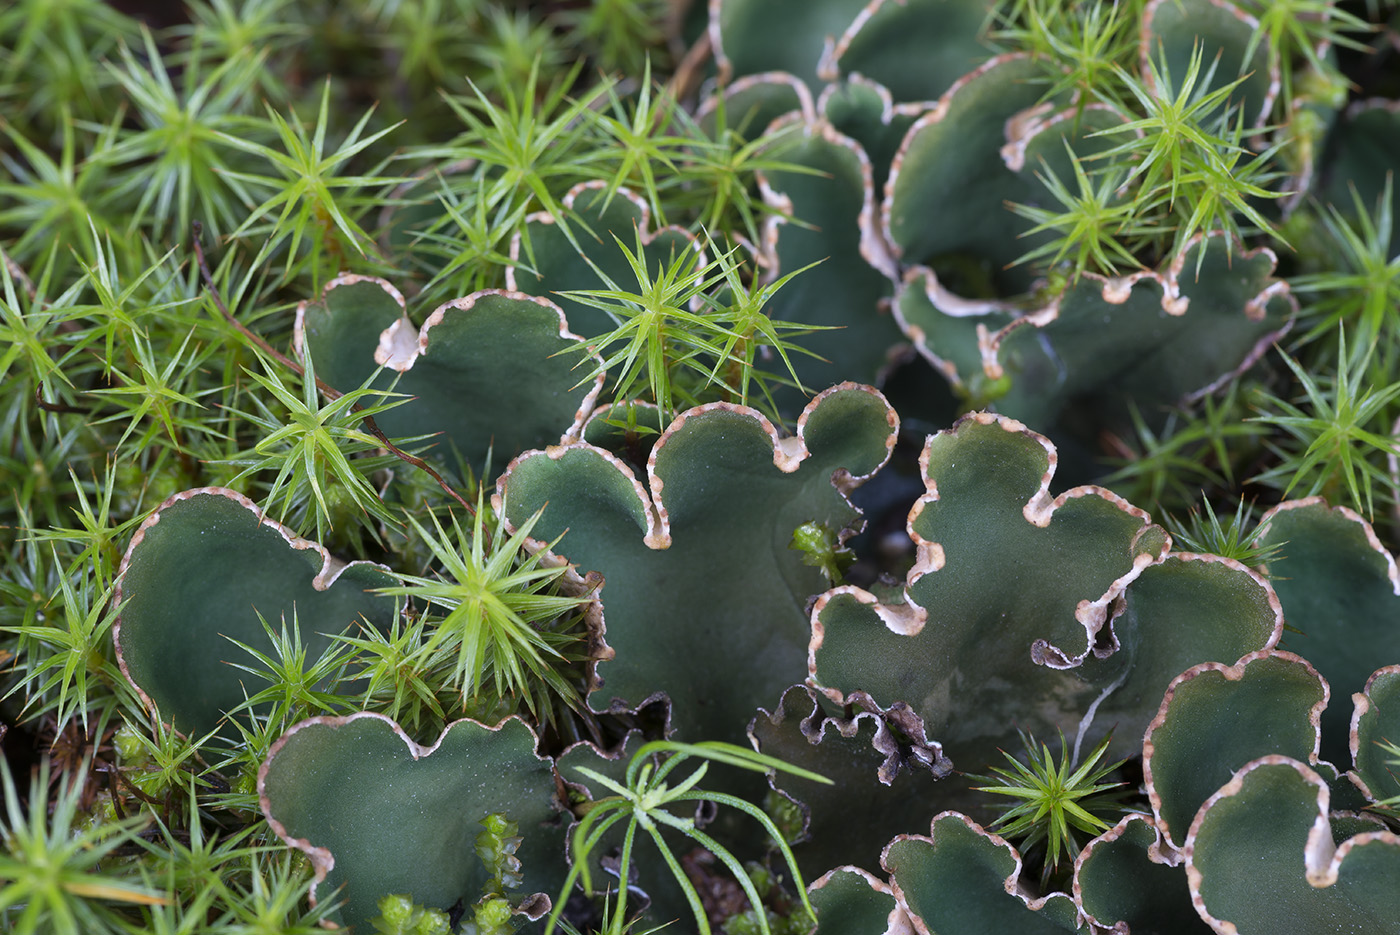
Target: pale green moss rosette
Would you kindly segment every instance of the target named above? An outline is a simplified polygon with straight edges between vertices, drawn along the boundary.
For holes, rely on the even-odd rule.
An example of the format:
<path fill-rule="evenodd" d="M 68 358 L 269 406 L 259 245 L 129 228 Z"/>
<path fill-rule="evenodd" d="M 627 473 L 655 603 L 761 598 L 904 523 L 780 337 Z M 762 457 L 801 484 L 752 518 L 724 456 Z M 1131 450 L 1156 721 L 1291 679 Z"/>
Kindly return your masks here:
<path fill-rule="evenodd" d="M 540 297 L 559 306 L 568 319 L 569 330 L 587 340 L 612 331 L 615 325 L 608 314 L 563 294 L 571 290 L 611 289 L 609 280 L 622 290 L 639 289 L 635 276 L 617 242 L 632 251 L 642 248 L 637 258 L 649 270 L 673 264 L 684 251 L 693 251 L 702 265 L 705 254 L 693 236 L 681 228 L 667 225 L 652 231 L 651 211 L 644 199 L 627 188 L 610 191 L 606 182 L 598 181 L 577 184 L 565 195 L 561 206 L 574 223 L 571 229 L 585 253 L 571 242 L 550 212 L 536 212 L 525 219 L 530 251 L 527 257 L 522 233 L 512 238 L 509 255 L 513 265 L 505 268 L 506 289 Z M 580 355 L 572 354 L 565 357 L 570 367 L 578 363 Z M 575 370 L 575 379 L 586 370 Z"/>

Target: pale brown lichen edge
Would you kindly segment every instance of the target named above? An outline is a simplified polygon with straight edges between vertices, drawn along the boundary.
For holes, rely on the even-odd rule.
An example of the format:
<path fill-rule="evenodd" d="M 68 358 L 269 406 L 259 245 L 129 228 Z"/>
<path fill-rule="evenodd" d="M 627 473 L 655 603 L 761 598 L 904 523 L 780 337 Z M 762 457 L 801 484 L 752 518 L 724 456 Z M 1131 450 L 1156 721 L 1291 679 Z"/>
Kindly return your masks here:
<path fill-rule="evenodd" d="M 1274 765 L 1286 765 L 1293 768 L 1316 789 L 1317 815 L 1309 832 L 1302 856 L 1307 882 L 1315 888 L 1328 888 L 1337 882 L 1342 862 L 1352 849 L 1374 843 L 1400 848 L 1400 836 L 1388 831 L 1366 832 L 1356 835 L 1337 846 L 1333 842 L 1329 817 L 1330 791 L 1326 780 L 1305 764 L 1285 756 L 1274 754 L 1255 759 L 1237 770 L 1230 780 L 1205 802 L 1195 816 L 1183 847 L 1187 876 L 1193 904 L 1201 918 L 1222 935 L 1238 935 L 1238 928 L 1231 922 L 1215 918 L 1206 907 L 1200 888 L 1204 878 L 1194 861 L 1195 846 L 1200 828 L 1212 807 L 1221 800 L 1238 794 L 1243 787 L 1243 777 L 1257 768 Z"/>
<path fill-rule="evenodd" d="M 877 935 L 914 935 L 915 929 L 908 915 L 900 905 L 890 886 L 870 873 L 858 867 L 847 865 L 829 870 L 810 884 L 807 889 L 809 894 L 823 888 L 839 874 L 848 873 L 858 876 L 875 892 L 888 896 L 896 902 L 887 919 L 885 931 Z"/>
<path fill-rule="evenodd" d="M 442 322 L 448 313 L 454 311 L 469 312 L 480 298 L 496 296 L 517 301 L 527 301 L 553 311 L 558 319 L 558 333 L 561 339 L 582 345 L 586 339 L 570 331 L 564 310 L 551 300 L 508 289 L 490 289 L 480 290 L 439 305 L 418 329 L 407 315 L 405 298 L 393 285 L 378 277 L 344 274 L 328 282 L 315 302 L 333 314 L 326 302 L 327 296 L 334 288 L 364 282 L 376 283 L 398 303 L 402 316 L 382 330 L 373 356 L 377 365 L 405 373 L 428 351 L 431 329 Z M 587 355 L 592 358 L 598 371 L 591 388 L 580 402 L 570 425 L 560 437 L 565 442 L 577 438 L 603 387 L 606 377 L 601 356 L 590 346 Z M 293 347 L 297 357 L 305 358 L 305 314 L 313 300 L 304 300 L 297 306 L 293 336 Z"/>
<path fill-rule="evenodd" d="M 253 500 L 238 492 L 224 487 L 209 486 L 189 489 L 171 495 L 151 512 L 135 531 L 119 565 L 116 586 L 113 597 L 113 606 L 121 608 L 124 604 L 123 591 L 125 574 L 133 559 L 136 550 L 148 530 L 159 522 L 163 511 L 175 504 L 202 495 L 220 496 L 236 503 L 254 514 L 259 524 L 269 527 L 279 535 L 294 549 L 315 551 L 322 559 L 321 570 L 313 577 L 312 586 L 316 591 L 324 591 L 330 588 L 347 568 L 364 565 L 380 569 L 387 574 L 389 570 L 383 565 L 363 560 L 347 563 L 335 558 L 320 543 L 297 536 L 290 528 L 272 519 Z M 158 713 L 153 701 L 131 676 L 125 657 L 121 635 L 124 615 L 119 612 L 112 626 L 113 647 L 120 671 L 136 692 L 143 705 L 154 714 Z"/>
<path fill-rule="evenodd" d="M 1081 874 L 1082 867 L 1099 845 L 1111 843 L 1119 839 L 1134 822 L 1140 822 L 1152 830 L 1155 840 L 1147 849 L 1147 855 L 1152 862 L 1176 867 L 1178 861 L 1163 851 L 1163 841 L 1160 826 L 1152 816 L 1136 813 L 1129 813 L 1120 819 L 1113 827 L 1086 843 L 1074 861 L 1071 894 L 1081 920 L 1091 926 L 1091 930 L 1109 935 L 1130 935 L 1130 930 L 1125 922 L 1116 919 L 1113 923 L 1104 922 L 1093 915 L 1084 907 Z"/>
<path fill-rule="evenodd" d="M 1281 659 L 1303 666 L 1318 682 L 1322 689 L 1321 699 L 1309 708 L 1308 718 L 1313 731 L 1313 747 L 1309 754 L 1309 764 L 1314 767 L 1320 765 L 1321 714 L 1330 700 L 1330 686 L 1307 660 L 1293 653 L 1269 648 L 1247 654 L 1231 665 L 1215 662 L 1204 662 L 1191 667 L 1174 678 L 1165 691 L 1157 712 L 1144 733 L 1143 748 L 1144 787 L 1166 849 L 1163 854 L 1169 858 L 1163 862 L 1176 866 L 1190 839 L 1190 831 L 1183 843 L 1178 844 L 1168 823 L 1162 816 L 1162 798 L 1156 787 L 1152 763 L 1155 752 L 1154 733 L 1166 723 L 1169 708 L 1179 687 L 1208 672 L 1214 672 L 1229 681 L 1238 681 L 1243 677 L 1248 666 L 1255 661 L 1271 658 Z"/>
<path fill-rule="evenodd" d="M 835 470 L 830 480 L 845 504 L 855 510 L 849 499 L 850 491 L 876 473 L 888 462 L 898 438 L 899 416 L 877 389 L 861 384 L 845 382 L 828 388 L 810 400 L 799 417 L 795 435 L 783 438 L 769 419 L 755 409 L 730 403 L 718 402 L 695 407 L 677 416 L 657 440 L 648 459 L 647 470 L 651 495 L 647 494 L 631 467 L 611 452 L 581 440 L 545 449 L 526 451 L 512 460 L 498 478 L 491 502 L 505 529 L 511 534 L 517 529 L 503 513 L 510 481 L 518 464 L 541 455 L 557 461 L 573 450 L 591 451 L 614 467 L 634 489 L 645 516 L 644 544 L 651 549 L 667 549 L 671 542 L 670 520 L 664 504 L 663 483 L 655 472 L 657 454 L 686 420 L 710 411 L 727 411 L 752 418 L 772 441 L 775 467 L 786 473 L 796 472 L 809 453 L 804 440 L 805 428 L 809 419 L 826 398 L 839 392 L 856 391 L 866 392 L 884 403 L 889 432 L 886 436 L 884 458 L 864 475 L 852 475 L 844 469 Z M 604 595 L 607 581 L 592 571 L 585 579 L 565 556 L 551 551 L 548 542 L 528 537 L 527 546 L 533 551 L 545 551 L 548 561 L 569 566 L 571 579 L 581 585 L 586 582 L 596 589 L 598 608 L 597 626 L 601 641 L 606 632 Z M 837 534 L 842 542 L 859 529 L 864 520 L 857 516 L 852 525 Z M 608 657 L 600 657 L 600 662 L 612 658 L 610 648 Z"/>
<path fill-rule="evenodd" d="M 958 820 L 977 835 L 1006 850 L 1014 860 L 1012 870 L 1003 880 L 1003 889 L 1007 894 L 1017 898 L 1031 911 L 1040 911 L 1053 899 L 1063 899 L 1073 903 L 1072 897 L 1067 893 L 1053 892 L 1037 897 L 1021 878 L 1023 863 L 1019 851 L 1002 837 L 985 829 L 965 814 L 956 811 L 948 810 L 939 813 L 932 819 L 929 835 L 904 834 L 898 835 L 886 846 L 881 855 L 881 865 L 890 875 L 890 885 L 897 902 L 907 913 L 919 935 L 933 935 L 925 922 L 913 910 L 887 862 L 889 851 L 897 843 L 904 841 L 915 841 L 934 846 L 938 822 L 945 820 Z"/>
<path fill-rule="evenodd" d="M 1379 801 L 1379 797 L 1367 784 L 1356 769 L 1357 760 L 1360 752 L 1360 728 L 1362 718 L 1370 711 L 1373 704 L 1370 695 L 1377 679 L 1384 676 L 1400 676 L 1400 663 L 1379 668 L 1369 676 L 1363 691 L 1352 694 L 1353 710 L 1349 728 L 1349 748 L 1353 768 L 1345 774 L 1349 780 L 1368 801 L 1374 804 Z"/>
<path fill-rule="evenodd" d="M 291 727 L 273 743 L 258 770 L 256 787 L 260 809 L 272 830 L 285 844 L 306 854 L 315 872 L 308 899 L 313 907 L 317 905 L 317 888 L 336 864 L 334 856 L 328 849 L 314 845 L 308 839 L 291 836 L 283 824 L 273 816 L 266 790 L 266 778 L 269 766 L 278 753 L 295 734 L 311 726 L 324 726 L 335 729 L 360 719 L 371 719 L 383 722 L 402 740 L 415 761 L 428 756 L 435 752 L 449 733 L 460 724 L 467 723 L 491 732 L 499 731 L 509 721 L 520 721 L 535 739 L 531 752 L 541 762 L 553 764 L 551 759 L 538 754 L 538 736 L 532 727 L 517 715 L 511 715 L 492 727 L 470 718 L 462 718 L 447 724 L 434 742 L 427 746 L 418 744 L 392 719 L 376 712 L 363 711 L 343 716 L 317 716 L 299 722 Z M 517 911 L 536 922 L 552 909 L 549 894 L 535 893 L 526 898 Z M 329 920 L 319 922 L 322 928 L 338 930 L 341 926 Z"/>

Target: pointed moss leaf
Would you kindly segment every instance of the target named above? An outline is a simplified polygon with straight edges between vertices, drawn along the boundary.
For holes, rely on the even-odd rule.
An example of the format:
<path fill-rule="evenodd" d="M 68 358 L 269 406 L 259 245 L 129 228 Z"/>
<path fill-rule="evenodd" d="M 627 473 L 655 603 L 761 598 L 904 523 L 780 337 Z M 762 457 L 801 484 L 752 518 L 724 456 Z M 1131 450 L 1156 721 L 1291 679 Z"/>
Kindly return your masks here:
<path fill-rule="evenodd" d="M 837 41 L 833 54 L 835 70 L 842 78 L 857 73 L 888 86 L 897 101 L 934 101 L 958 80 L 990 57 L 993 51 L 986 41 L 986 26 L 993 4 L 983 0 L 874 0 L 867 6 L 867 14 L 851 25 Z M 823 77 L 833 81 L 837 76 L 829 66 Z"/>
<path fill-rule="evenodd" d="M 1270 935 L 1281 932 L 1392 934 L 1400 932 L 1400 837 L 1385 830 L 1363 831 L 1338 842 L 1328 815 L 1329 799 L 1326 781 L 1306 765 L 1282 756 L 1267 756 L 1247 764 L 1203 807 L 1193 823 L 1187 849 L 1187 874 L 1201 914 L 1218 931 L 1249 935 Z"/>
<path fill-rule="evenodd" d="M 536 296 L 545 296 L 563 308 L 572 332 L 589 339 L 612 331 L 616 325 L 608 314 L 560 293 L 570 290 L 612 289 L 609 280 L 624 291 L 638 288 L 635 275 L 616 241 L 632 245 L 637 231 L 645 248 L 638 260 L 654 271 L 659 264 L 670 266 L 683 251 L 698 249 L 692 237 L 682 229 L 667 226 L 653 233 L 650 229 L 650 212 L 644 200 L 625 188 L 609 193 L 607 182 L 582 182 L 565 194 L 564 205 L 587 229 L 570 228 L 587 253 L 584 257 L 546 211 L 527 218 L 527 236 L 533 252 L 533 268 L 506 268 L 507 288 Z M 511 244 L 511 258 L 526 264 L 530 259 L 522 255 L 522 235 L 516 235 Z M 579 370 L 574 377 L 575 382 L 586 370 Z M 571 366 L 578 358 L 568 357 Z"/>
<path fill-rule="evenodd" d="M 920 552 L 906 584 L 907 605 L 880 605 L 871 594 L 850 587 L 835 589 L 818 600 L 812 615 L 811 669 L 815 683 L 838 702 L 854 691 L 866 691 L 882 706 L 906 701 L 961 769 L 974 771 L 998 759 L 996 748 L 1016 742 L 1012 723 L 1036 733 L 1073 730 L 1097 692 L 1071 670 L 1088 656 L 1118 594 L 1147 566 L 1159 559 L 1167 541 L 1144 513 L 1099 488 L 1076 488 L 1053 499 L 1048 491 L 1057 457 L 1051 443 L 1012 420 L 975 412 L 929 440 L 922 458 L 928 493 L 916 503 L 908 526 Z M 1038 699 L 1034 709 L 1026 708 L 1026 697 Z"/>
<path fill-rule="evenodd" d="M 1258 44 L 1248 62 L 1243 59 L 1252 35 L 1259 25 L 1256 19 L 1225 0 L 1152 0 L 1143 11 L 1140 72 L 1149 76 L 1148 57 L 1163 64 L 1177 86 L 1188 73 L 1193 52 L 1199 45 L 1206 68 L 1216 65 L 1212 81 L 1202 85 L 1202 94 L 1224 87 L 1243 75 L 1249 75 L 1231 94 L 1228 106 L 1241 108 L 1247 125 L 1258 126 L 1267 120 L 1276 91 L 1277 71 L 1268 60 L 1267 41 Z"/>
<path fill-rule="evenodd" d="M 615 791 L 596 778 L 601 776 L 623 787 L 627 786 L 626 771 L 636 752 L 646 741 L 641 731 L 633 729 L 613 748 L 603 750 L 588 741 L 575 743 L 557 757 L 556 769 L 575 797 L 595 801 L 614 795 Z M 690 919 L 691 913 L 685 895 L 647 834 L 638 834 L 634 846 L 633 868 L 629 876 L 630 900 L 638 900 L 636 906 L 647 905 L 646 917 L 658 924 L 666 919 Z M 610 887 L 616 892 L 618 876 L 618 856 L 623 845 L 627 823 L 624 819 L 606 832 L 589 854 L 590 870 L 595 895 Z M 663 828 L 665 838 L 677 854 L 687 854 L 694 846 L 692 842 Z M 751 797 L 762 787 L 759 777 L 753 777 L 742 791 Z M 682 818 L 693 814 L 694 806 L 689 811 L 675 806 L 671 810 Z M 577 820 L 569 823 L 566 840 L 572 842 L 577 824 Z M 707 773 L 705 783 L 712 786 L 718 773 Z M 570 848 L 567 858 L 571 865 L 576 856 Z M 677 779 L 685 777 L 691 771 L 682 769 Z M 581 768 L 597 775 L 591 776 L 581 773 Z"/>
<path fill-rule="evenodd" d="M 1020 882 L 1021 858 L 1014 848 L 958 812 L 945 812 L 934 818 L 929 836 L 901 835 L 888 844 L 882 859 L 899 904 L 923 925 L 917 929 L 930 935 L 961 935 L 972 932 L 1015 932 L 1019 935 L 1042 935 L 1080 931 L 1073 901 L 1061 892 L 1033 900 Z"/>
<path fill-rule="evenodd" d="M 891 315 L 880 307 L 891 291 L 891 283 L 875 264 L 889 265 L 886 248 L 874 225 L 875 204 L 870 162 L 859 146 L 824 122 L 805 123 L 795 119 L 783 124 L 801 127 L 781 148 L 784 162 L 816 171 L 815 175 L 794 171 L 769 172 L 764 176 L 765 200 L 801 219 L 802 224 L 782 223 L 776 216 L 770 228 L 777 241 L 770 247 L 770 275 L 776 277 L 811 266 L 784 286 L 766 306 L 773 319 L 831 328 L 802 336 L 799 345 L 817 356 L 789 354 L 798 377 L 811 393 L 845 378 L 874 383 L 890 363 L 892 349 L 904 341 Z M 796 394 L 787 392 L 789 408 L 798 409 L 805 399 L 792 406 Z"/>
<path fill-rule="evenodd" d="M 918 350 L 978 407 L 1006 392 L 994 382 L 1005 377 L 990 341 L 1014 324 L 1043 323 L 1049 313 L 1044 309 L 1026 315 L 1015 303 L 967 295 L 1011 294 L 1029 287 L 1028 265 L 1005 271 L 1001 268 L 1051 242 L 1053 232 L 1028 233 L 1032 225 L 1005 209 L 1007 203 L 1041 204 L 1048 197 L 1041 177 L 1074 178 L 1072 151 L 1083 157 L 1103 149 L 1103 143 L 1088 134 L 1120 124 L 1124 117 L 1103 104 L 1043 113 L 1033 109 L 1009 122 L 999 138 L 987 134 L 988 147 L 1000 141 L 1000 154 L 988 150 L 985 161 L 963 165 L 962 192 L 981 202 L 975 228 L 961 220 L 945 227 L 931 219 L 963 211 L 962 199 L 935 187 L 923 188 L 917 178 L 894 187 L 883 208 L 885 232 L 894 237 L 893 219 L 905 208 L 935 212 L 921 219 L 913 217 L 904 236 L 918 239 L 926 233 L 937 239 L 925 252 L 942 274 L 917 263 L 905 271 L 894 309 L 898 322 Z M 960 163 L 958 130 L 936 111 L 922 117 L 901 146 L 915 171 L 941 172 Z M 1034 347 L 1025 366 L 1040 366 L 1049 354 Z M 1050 392 L 1064 375 L 1046 367 L 1058 380 L 1039 389 Z M 1020 369 L 1022 351 L 1009 359 Z M 921 169 L 922 160 L 932 161 L 928 169 Z M 957 101 L 958 88 L 949 101 Z"/>
<path fill-rule="evenodd" d="M 1267 569 L 1281 603 L 1288 625 L 1279 646 L 1306 657 L 1328 683 L 1336 700 L 1322 715 L 1323 758 L 1344 769 L 1350 759 L 1348 745 L 1351 711 L 1345 700 L 1363 689 L 1376 667 L 1400 659 L 1400 630 L 1395 623 L 1400 610 L 1400 579 L 1393 556 L 1382 546 L 1371 526 L 1348 508 L 1330 508 L 1319 497 L 1283 503 L 1262 517 L 1261 546 L 1279 546 L 1279 555 L 1268 563 Z"/>
<path fill-rule="evenodd" d="M 1011 386 L 997 402 L 998 410 L 1036 425 L 1054 425 L 1071 406 L 1076 419 L 1095 426 L 1127 422 L 1130 402 L 1156 424 L 1167 407 L 1193 398 L 1218 386 L 1256 361 L 1292 324 L 1297 304 L 1284 283 L 1271 277 L 1277 261 L 1271 250 L 1228 250 L 1224 237 L 1216 236 L 1196 241 L 1163 273 L 1141 272 L 1111 281 L 1087 273 L 1051 306 L 1008 324 L 981 343 L 983 369 L 989 378 L 1005 376 Z"/>
<path fill-rule="evenodd" d="M 829 872 L 809 885 L 809 897 L 819 919 L 815 935 L 906 935 L 910 930 L 909 918 L 897 904 L 889 886 L 867 872 L 855 867 L 840 867 Z"/>
<path fill-rule="evenodd" d="M 383 366 L 371 385 L 387 389 L 397 376 L 395 391 L 415 398 L 375 418 L 378 425 L 390 438 L 434 434 L 442 452 L 460 451 L 467 463 L 480 464 L 491 447 L 497 457 L 571 438 L 580 428 L 601 386 L 602 376 L 579 385 L 578 357 L 559 354 L 577 342 L 560 309 L 548 300 L 500 290 L 486 290 L 449 302 L 434 311 L 419 330 L 407 317 L 402 296 L 388 283 L 367 277 L 343 276 L 329 283 L 318 300 L 305 302 L 298 308 L 296 338 L 298 351 L 312 355 L 318 377 L 344 392 L 365 383 Z"/>
<path fill-rule="evenodd" d="M 1364 692 L 1353 695 L 1354 707 L 1350 744 L 1355 769 L 1350 777 L 1370 802 L 1386 800 L 1393 810 L 1400 807 L 1400 755 L 1400 736 L 1400 665 L 1390 665 L 1377 670 L 1368 680 Z"/>
<path fill-rule="evenodd" d="M 894 835 L 929 821 L 937 810 L 935 781 L 950 773 L 952 764 L 943 756 L 939 745 L 918 736 L 918 725 L 883 718 L 878 712 L 862 709 L 847 717 L 829 716 L 810 689 L 795 686 L 784 693 L 774 713 L 761 710 L 749 726 L 749 737 L 758 751 L 830 778 L 832 786 L 793 781 L 780 773 L 769 777 L 774 793 L 793 803 L 805 820 L 802 841 L 793 848 L 804 876 L 811 879 L 845 862 L 878 872 L 880 851 Z"/>
<path fill-rule="evenodd" d="M 1121 611 L 1110 624 L 1113 644 L 1118 648 L 1106 659 L 1090 658 L 1084 665 L 1084 677 L 1105 688 L 1107 695 L 1095 712 L 1093 739 L 1112 728 L 1114 739 L 1109 758 L 1137 755 L 1144 730 L 1157 714 L 1166 688 L 1180 672 L 1204 662 L 1226 663 L 1276 645 L 1285 625 L 1278 599 L 1267 581 L 1243 565 L 1217 556 L 1173 552 L 1160 563 L 1146 568 L 1127 590 Z"/>
<path fill-rule="evenodd" d="M 1143 740 L 1144 770 L 1147 790 L 1164 835 L 1173 846 L 1182 847 L 1196 810 L 1244 764 L 1260 756 L 1279 754 L 1317 764 L 1319 711 L 1327 704 L 1328 688 L 1308 662 L 1290 653 L 1272 651 L 1245 656 L 1233 667 L 1209 662 L 1185 671 L 1169 685 L 1159 711 Z"/>
<path fill-rule="evenodd" d="M 172 495 L 140 526 L 125 554 L 118 602 L 125 602 L 112 634 L 122 670 L 151 705 L 180 731 L 197 736 L 214 729 L 226 714 L 264 686 L 228 662 L 251 663 L 231 640 L 271 655 L 273 648 L 258 615 L 278 628 L 284 619 L 290 627 L 295 614 L 309 661 L 319 657 L 335 635 L 363 620 L 386 628 L 394 614 L 394 600 L 369 591 L 395 583 L 382 567 L 363 561 L 346 565 L 332 558 L 319 544 L 295 537 L 291 531 L 264 516 L 255 504 L 236 492 L 220 488 L 201 488 Z"/>
<path fill-rule="evenodd" d="M 259 772 L 258 786 L 263 812 L 280 838 L 309 855 L 316 874 L 312 899 L 341 901 L 340 921 L 363 930 L 377 913 L 377 901 L 387 894 L 405 894 L 422 906 L 448 911 L 460 900 L 468 906 L 478 899 L 489 872 L 474 848 L 485 818 L 496 813 L 517 824 L 522 842 L 516 854 L 524 877 L 517 894 L 554 894 L 563 881 L 561 830 L 553 825 L 554 776 L 549 760 L 535 754 L 535 733 L 516 717 L 491 728 L 467 719 L 450 724 L 432 746 L 413 743 L 392 720 L 370 712 L 339 718 L 314 718 L 296 725 L 275 744 Z M 526 899 L 530 917 L 537 918 L 549 909 L 549 899 Z"/>
<path fill-rule="evenodd" d="M 534 534 L 548 538 L 565 534 L 555 550 L 582 570 L 600 571 L 607 638 L 617 657 L 598 668 L 606 685 L 589 698 L 595 710 L 605 709 L 614 697 L 635 703 L 664 690 L 672 700 L 679 738 L 741 741 L 745 724 L 760 705 L 771 704 L 802 674 L 806 633 L 804 601 L 822 588 L 822 574 L 788 546 L 795 528 L 813 520 L 843 529 L 858 517 L 841 490 L 881 466 L 893 442 L 898 420 L 881 396 L 866 387 L 841 384 L 816 397 L 803 413 L 796 438 L 779 441 L 771 425 L 754 411 L 727 404 L 702 405 L 677 418 L 657 442 L 649 461 L 650 498 L 627 466 L 609 453 L 582 443 L 518 457 L 498 483 L 511 525 L 546 507 Z"/>
<path fill-rule="evenodd" d="M 792 73 L 814 90 L 820 88 L 825 78 L 817 73 L 825 53 L 855 20 L 869 0 L 712 0 L 709 33 L 722 80 L 766 72 L 778 71 Z"/>
<path fill-rule="evenodd" d="M 1094 923 L 1106 930 L 1123 931 L 1113 926 L 1122 924 L 1134 935 L 1207 935 L 1211 930 L 1196 914 L 1183 868 L 1161 862 L 1162 841 L 1152 819 L 1142 815 L 1129 815 L 1120 820 L 1115 827 L 1086 844 L 1075 864 L 1074 892 L 1077 905 Z"/>
<path fill-rule="evenodd" d="M 424 234 L 443 222 L 445 211 L 442 200 L 444 192 L 450 193 L 472 183 L 455 178 L 476 168 L 475 160 L 465 159 L 433 166 L 422 171 L 395 188 L 393 201 L 381 213 L 379 243 L 386 253 L 394 257 L 398 268 L 409 268 L 427 274 L 429 278 L 441 272 L 447 261 L 439 252 L 423 248 L 432 241 Z"/>

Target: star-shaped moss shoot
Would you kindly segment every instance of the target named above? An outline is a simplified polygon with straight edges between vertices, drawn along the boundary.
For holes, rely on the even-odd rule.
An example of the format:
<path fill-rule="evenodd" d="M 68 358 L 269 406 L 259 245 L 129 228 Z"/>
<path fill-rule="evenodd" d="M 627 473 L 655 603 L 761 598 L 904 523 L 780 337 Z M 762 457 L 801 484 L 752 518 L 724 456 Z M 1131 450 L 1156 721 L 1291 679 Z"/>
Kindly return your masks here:
<path fill-rule="evenodd" d="M 565 565 L 550 566 L 543 563 L 544 551 L 531 553 L 523 547 L 541 513 L 529 517 L 507 540 L 490 534 L 486 526 L 484 504 L 480 496 L 470 530 L 465 529 L 453 515 L 448 532 L 433 514 L 431 531 L 411 516 L 407 520 L 441 566 L 434 577 L 399 575 L 404 585 L 382 589 L 381 593 L 404 596 L 445 611 L 422 650 L 426 656 L 456 656 L 455 670 L 448 682 L 466 697 L 482 695 L 517 699 L 537 717 L 550 709 L 550 693 L 573 706 L 581 706 L 580 692 L 562 670 L 581 656 L 570 649 L 582 641 L 575 623 L 592 595 L 578 596 L 558 593 L 556 586 L 569 569 Z"/>
<path fill-rule="evenodd" d="M 1062 857 L 1073 860 L 1082 848 L 1075 836 L 1075 829 L 1094 836 L 1109 830 L 1120 814 L 1116 794 L 1102 795 L 1125 784 L 1100 782 L 1125 762 L 1103 763 L 1111 738 L 1104 738 L 1072 773 L 1073 762 L 1061 733 L 1060 738 L 1061 752 L 1058 762 L 1045 743 L 1038 743 L 1029 733 L 1020 732 L 1029 763 L 1002 751 L 1011 768 L 991 767 L 992 776 L 978 778 L 988 783 L 976 790 L 1020 800 L 997 818 L 990 828 L 1017 842 L 1024 855 L 1044 841 L 1046 850 L 1042 873 L 1043 885 L 1059 870 Z"/>

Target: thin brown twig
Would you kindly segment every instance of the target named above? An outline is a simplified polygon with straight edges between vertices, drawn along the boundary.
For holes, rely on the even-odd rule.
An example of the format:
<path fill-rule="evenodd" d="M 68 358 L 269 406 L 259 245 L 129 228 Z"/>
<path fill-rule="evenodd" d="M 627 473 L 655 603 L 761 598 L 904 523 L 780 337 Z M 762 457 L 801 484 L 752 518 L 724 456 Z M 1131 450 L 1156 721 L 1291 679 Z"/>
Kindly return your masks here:
<path fill-rule="evenodd" d="M 147 804 L 157 808 L 164 808 L 168 803 L 162 801 L 141 790 L 135 783 L 115 767 L 104 767 L 103 771 L 107 772 L 109 777 L 109 788 L 112 793 L 112 800 L 115 808 L 120 812 L 118 786 L 123 786 L 138 799 Z"/>
<path fill-rule="evenodd" d="M 193 225 L 193 245 L 201 275 L 212 300 L 224 319 L 274 359 L 304 378 L 305 370 L 300 364 L 274 348 L 264 339 L 235 318 L 224 303 L 212 277 L 200 241 L 202 225 L 197 220 Z M 371 415 L 361 414 L 363 426 L 391 453 L 405 462 L 424 471 L 432 477 L 445 492 L 455 500 L 473 517 L 476 512 L 474 505 L 470 503 L 445 480 L 438 471 L 421 459 L 400 449 L 379 428 Z M 337 399 L 345 394 L 327 384 L 318 377 L 315 381 L 317 388 L 330 399 Z M 363 407 L 357 403 L 351 403 L 352 412 L 363 413 Z"/>
<path fill-rule="evenodd" d="M 71 406 L 61 403 L 51 403 L 44 399 L 42 387 L 35 387 L 35 402 L 43 411 L 61 414 L 88 414 L 90 410 Z"/>
<path fill-rule="evenodd" d="M 699 79 L 699 70 L 710 56 L 712 51 L 708 30 L 693 44 L 682 59 L 666 86 L 667 90 L 677 102 L 685 100 L 693 90 Z"/>

